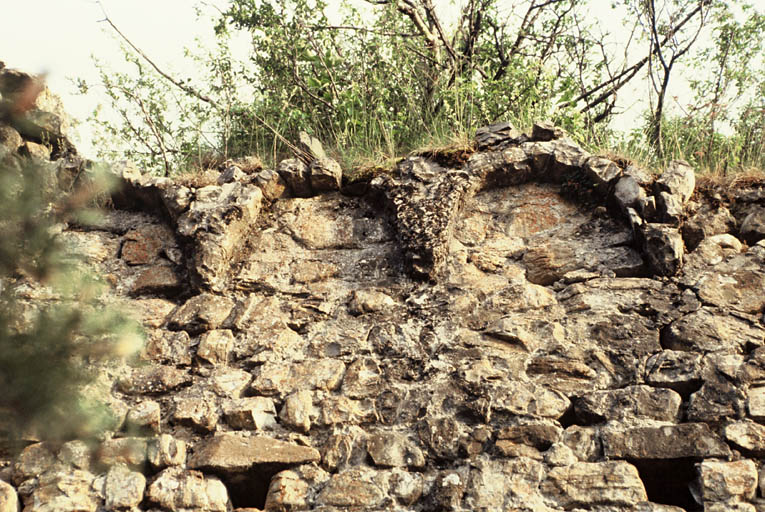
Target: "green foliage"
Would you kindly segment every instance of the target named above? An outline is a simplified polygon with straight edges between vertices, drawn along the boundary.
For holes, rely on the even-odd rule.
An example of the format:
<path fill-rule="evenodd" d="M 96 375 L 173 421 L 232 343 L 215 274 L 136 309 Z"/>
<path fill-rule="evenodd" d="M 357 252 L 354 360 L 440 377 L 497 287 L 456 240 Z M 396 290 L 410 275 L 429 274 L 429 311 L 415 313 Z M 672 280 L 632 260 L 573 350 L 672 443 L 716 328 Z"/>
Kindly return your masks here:
<path fill-rule="evenodd" d="M 59 439 L 96 433 L 108 420 L 104 406 L 83 396 L 81 387 L 92 379 L 88 364 L 116 355 L 123 355 L 133 349 L 140 338 L 135 327 L 114 310 L 103 306 L 99 300 L 103 287 L 80 258 L 68 251 L 55 230 L 63 219 L 91 213 L 83 209 L 91 194 L 82 189 L 63 199 L 54 181 L 56 177 L 48 165 L 30 160 L 22 162 L 6 154 L 0 161 L 0 301 L 0 386 L 3 390 L 0 400 L 5 434 L 13 436 L 33 435 L 46 439 Z"/>
<path fill-rule="evenodd" d="M 616 144 L 613 132 L 606 127 L 617 111 L 618 93 L 629 80 L 646 79 L 653 85 L 649 123 L 629 144 L 657 162 L 679 152 L 692 161 L 690 154 L 703 151 L 706 168 L 719 168 L 732 147 L 737 156 L 724 165 L 732 169 L 755 162 L 762 130 L 757 101 L 732 109 L 736 98 L 753 99 L 763 80 L 762 46 L 763 14 L 740 1 L 662 0 L 621 0 L 613 3 L 628 14 L 633 36 L 617 43 L 592 21 L 590 10 L 596 3 L 571 0 L 525 0 L 508 5 L 498 0 L 461 0 L 459 16 L 447 23 L 428 0 L 385 0 L 331 4 L 321 0 L 233 0 L 216 21 L 217 47 L 212 51 L 198 51 L 195 58 L 204 71 L 197 80 L 182 80 L 174 85 L 126 49 L 126 58 L 134 67 L 133 73 L 113 73 L 102 67 L 102 79 L 123 122 L 119 126 L 101 120 L 106 148 L 115 136 L 125 144 L 119 153 L 165 175 L 255 153 L 270 165 L 290 154 L 285 140 L 294 142 L 302 129 L 319 138 L 346 169 L 399 156 L 421 146 L 434 146 L 457 138 L 465 142 L 479 125 L 507 120 L 524 129 L 539 119 L 552 119 L 587 147 L 604 150 Z M 689 75 L 694 97 L 686 116 L 665 109 L 670 76 Z M 229 48 L 232 35 L 247 33 L 253 46 L 247 62 L 236 62 Z M 698 45 L 700 35 L 711 33 L 712 45 Z M 641 41 L 640 59 L 628 56 Z M 735 134 L 720 135 L 723 127 Z"/>

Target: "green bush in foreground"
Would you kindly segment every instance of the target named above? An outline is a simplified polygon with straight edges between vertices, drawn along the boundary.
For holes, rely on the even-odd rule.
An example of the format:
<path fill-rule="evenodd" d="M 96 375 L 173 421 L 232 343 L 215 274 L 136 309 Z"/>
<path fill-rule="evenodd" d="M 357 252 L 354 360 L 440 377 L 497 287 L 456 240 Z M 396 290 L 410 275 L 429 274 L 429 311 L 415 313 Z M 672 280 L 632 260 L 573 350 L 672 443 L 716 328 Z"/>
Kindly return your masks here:
<path fill-rule="evenodd" d="M 88 214 L 82 207 L 90 194 L 76 191 L 64 198 L 53 182 L 55 176 L 48 165 L 41 162 L 21 161 L 9 155 L 0 155 L 0 390 L 0 435 L 15 438 L 65 439 L 96 434 L 109 420 L 105 406 L 84 396 L 81 389 L 92 379 L 91 364 L 116 355 L 124 355 L 133 350 L 140 338 L 134 326 L 98 300 L 104 287 L 78 256 L 67 251 L 56 231 L 59 222 L 74 215 Z"/>

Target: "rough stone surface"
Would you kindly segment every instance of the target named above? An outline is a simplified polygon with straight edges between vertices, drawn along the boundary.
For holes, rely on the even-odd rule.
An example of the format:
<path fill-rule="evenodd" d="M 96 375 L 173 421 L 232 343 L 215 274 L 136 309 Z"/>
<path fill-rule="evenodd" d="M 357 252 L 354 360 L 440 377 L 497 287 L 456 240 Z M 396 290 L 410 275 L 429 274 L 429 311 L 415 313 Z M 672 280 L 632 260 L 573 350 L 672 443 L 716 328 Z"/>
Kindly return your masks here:
<path fill-rule="evenodd" d="M 617 506 L 630 506 L 647 500 L 646 491 L 635 467 L 625 462 L 616 461 L 612 462 L 593 463 L 581 462 L 565 467 L 557 467 L 550 470 L 545 481 L 541 485 L 542 492 L 557 505 L 567 510 L 580 506 L 606 505 Z"/>
<path fill-rule="evenodd" d="M 667 512 L 703 507 L 707 510 L 761 510 L 765 487 L 752 494 L 765 451 L 765 242 L 747 239 L 739 226 L 765 203 L 765 189 L 756 184 L 745 190 L 693 190 L 692 176 L 683 164 L 672 164 L 658 181 L 649 173 L 588 154 L 552 125 L 539 125 L 529 138 L 504 122 L 476 133 L 478 152 L 410 157 L 374 178 L 324 193 L 303 162 L 283 162 L 277 172 L 235 161 L 228 171 L 181 183 L 145 175 L 129 164 L 114 166 L 123 189 L 112 196 L 114 207 L 98 222 L 62 228 L 61 237 L 111 283 L 98 300 L 120 306 L 145 327 L 147 342 L 139 358 L 93 367 L 99 380 L 87 394 L 103 401 L 116 415 L 96 444 L 75 440 L 59 445 L 23 438 L 16 456 L 0 451 L 0 500 L 18 497 L 27 511 L 203 511 L 306 510 L 376 512 L 383 510 Z M 11 285 L 24 301 L 57 301 L 23 276 Z M 72 185 L 73 162 L 53 161 L 58 186 Z M 5 130 L 12 146 L 32 148 L 40 141 Z"/>
<path fill-rule="evenodd" d="M 331 191 L 336 191 L 340 189 L 342 177 L 342 170 L 338 162 L 330 158 L 324 157 L 319 157 L 313 161 L 310 167 L 310 181 L 311 187 L 315 192 L 319 193 Z"/>
<path fill-rule="evenodd" d="M 226 512 L 229 501 L 226 486 L 216 477 L 207 477 L 198 471 L 191 471 L 173 467 L 161 471 L 147 489 L 146 498 L 151 502 L 165 509 L 177 512 L 194 510 L 201 512 Z"/>
<path fill-rule="evenodd" d="M 730 448 L 709 429 L 708 425 L 701 423 L 684 423 L 679 425 L 652 427 L 638 427 L 624 431 L 614 430 L 607 430 L 602 433 L 604 456 L 611 458 L 640 459 L 665 459 L 719 457 L 726 457 L 730 455 Z"/>
<path fill-rule="evenodd" d="M 757 468 L 753 461 L 749 460 L 730 462 L 706 461 L 699 464 L 697 468 L 699 475 L 701 497 L 704 501 L 723 502 L 741 499 L 747 500 L 754 497 L 758 480 Z"/>
<path fill-rule="evenodd" d="M 672 196 L 676 196 L 682 205 L 690 199 L 695 187 L 695 171 L 687 162 L 676 160 L 671 162 L 661 175 L 655 184 L 657 192 L 667 192 Z"/>
<path fill-rule="evenodd" d="M 267 437 L 255 436 L 242 436 L 234 434 L 221 434 L 205 441 L 198 447 L 189 462 L 189 466 L 195 469 L 203 469 L 217 471 L 242 472 L 261 465 L 271 464 L 288 465 L 296 465 L 312 462 L 317 462 L 320 458 L 319 452 L 312 448 L 288 443 Z"/>

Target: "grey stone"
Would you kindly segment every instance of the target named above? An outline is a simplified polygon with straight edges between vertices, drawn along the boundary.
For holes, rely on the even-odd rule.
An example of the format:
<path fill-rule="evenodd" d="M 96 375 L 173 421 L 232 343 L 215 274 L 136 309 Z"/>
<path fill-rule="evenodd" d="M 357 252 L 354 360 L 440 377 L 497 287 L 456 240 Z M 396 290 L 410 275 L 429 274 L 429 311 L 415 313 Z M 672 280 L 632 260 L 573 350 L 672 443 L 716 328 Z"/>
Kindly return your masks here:
<path fill-rule="evenodd" d="M 316 138 L 303 131 L 299 131 L 299 136 L 298 147 L 307 154 L 310 160 L 314 161 L 320 159 L 326 158 L 327 156 L 320 141 Z"/>
<path fill-rule="evenodd" d="M 371 458 L 375 465 L 385 467 L 407 467 L 417 468 L 425 466 L 425 459 L 420 447 L 404 434 L 396 433 L 379 433 L 370 435 L 367 442 L 367 449 Z"/>
<path fill-rule="evenodd" d="M 501 149 L 510 144 L 519 143 L 525 141 L 525 136 L 509 122 L 501 122 L 490 125 L 481 127 L 476 130 L 475 139 L 479 150 L 496 149 Z"/>
<path fill-rule="evenodd" d="M 106 465 L 123 464 L 131 468 L 138 469 L 142 469 L 147 460 L 147 452 L 148 442 L 147 438 L 135 437 L 125 437 L 123 438 L 117 438 L 107 439 L 102 442 L 98 451 L 97 456 L 99 462 Z"/>
<path fill-rule="evenodd" d="M 320 461 L 320 455 L 318 451 L 312 448 L 261 436 L 245 436 L 232 433 L 224 433 L 204 440 L 198 444 L 194 453 L 189 462 L 189 467 L 206 471 L 243 472 L 263 466 L 277 464 L 289 466 Z"/>
<path fill-rule="evenodd" d="M 589 179 L 599 193 L 604 196 L 608 193 L 607 186 L 619 179 L 622 173 L 621 169 L 612 161 L 606 158 L 594 156 L 589 158 L 584 165 L 584 169 Z"/>
<path fill-rule="evenodd" d="M 218 407 L 213 397 L 207 396 L 200 396 L 202 397 L 175 398 L 175 407 L 173 413 L 173 420 L 178 423 L 189 426 L 201 432 L 210 432 L 215 430 L 219 419 Z"/>
<path fill-rule="evenodd" d="M 287 184 L 295 197 L 310 197 L 312 193 L 310 181 L 310 171 L 308 166 L 300 160 L 292 158 L 280 162 L 277 168 L 277 171 Z"/>
<path fill-rule="evenodd" d="M 333 159 L 326 158 L 319 158 L 313 161 L 310 167 L 310 178 L 311 188 L 318 193 L 323 192 L 336 191 L 340 189 L 342 178 L 342 170 L 339 163 Z"/>
<path fill-rule="evenodd" d="M 318 410 L 313 404 L 313 396 L 311 392 L 307 390 L 302 390 L 293 393 L 286 397 L 285 401 L 279 416 L 283 424 L 297 429 L 307 433 L 310 429 L 312 423 L 318 418 Z"/>
<path fill-rule="evenodd" d="M 695 171 L 687 162 L 680 160 L 673 160 L 667 167 L 655 183 L 657 193 L 663 191 L 677 197 L 681 204 L 685 204 L 690 198 L 693 193 L 695 186 Z"/>
<path fill-rule="evenodd" d="M 264 169 L 254 175 L 252 182 L 258 186 L 261 190 L 265 199 L 272 201 L 285 197 L 287 190 L 287 184 L 278 172 L 268 169 Z"/>
<path fill-rule="evenodd" d="M 125 466 L 118 464 L 110 468 L 106 476 L 103 490 L 105 498 L 105 505 L 107 509 L 127 509 L 138 506 L 143 499 L 146 482 L 144 475 L 136 471 L 132 471 Z"/>
<path fill-rule="evenodd" d="M 157 471 L 172 466 L 183 466 L 186 462 L 187 446 L 185 441 L 175 438 L 168 434 L 163 434 L 150 441 L 147 448 L 147 458 L 152 468 Z"/>
<path fill-rule="evenodd" d="M 541 486 L 541 492 L 558 506 L 567 509 L 583 506 L 591 507 L 596 505 L 625 506 L 632 506 L 647 499 L 646 491 L 635 467 L 623 461 L 593 463 L 581 462 L 568 466 L 551 468 Z"/>
<path fill-rule="evenodd" d="M 23 140 L 19 133 L 13 128 L 7 125 L 2 124 L 0 127 L 0 146 L 6 149 L 10 153 L 16 153 L 22 145 Z"/>
<path fill-rule="evenodd" d="M 0 512 L 18 512 L 20 509 L 19 499 L 15 489 L 9 484 L 0 480 Z"/>
<path fill-rule="evenodd" d="M 752 245 L 765 238 L 765 207 L 758 207 L 746 216 L 741 225 L 740 230 L 740 235 L 748 244 Z"/>
<path fill-rule="evenodd" d="M 649 223 L 644 225 L 642 230 L 643 240 L 643 250 L 649 268 L 654 275 L 661 276 L 674 276 L 680 269 L 683 262 L 684 247 L 682 237 L 677 229 L 667 225 Z"/>
<path fill-rule="evenodd" d="M 613 195 L 613 199 L 620 208 L 622 212 L 626 212 L 629 207 L 639 211 L 641 210 L 641 201 L 647 196 L 644 190 L 634 177 L 626 175 L 619 178 L 614 187 Z"/>
<path fill-rule="evenodd" d="M 765 426 L 759 424 L 749 420 L 740 420 L 729 423 L 724 427 L 723 431 L 725 439 L 737 447 L 741 450 L 758 457 L 765 456 Z"/>
<path fill-rule="evenodd" d="M 721 502 L 736 500 L 748 500 L 754 497 L 756 491 L 758 479 L 757 468 L 752 460 L 741 460 L 732 462 L 712 461 L 704 461 L 696 465 L 699 476 L 699 484 L 700 496 L 704 501 Z"/>
<path fill-rule="evenodd" d="M 539 122 L 535 122 L 532 127 L 532 140 L 537 141 L 549 141 L 560 138 L 565 136 L 565 131 L 561 128 L 555 126 L 553 122 L 549 121 L 541 121 Z"/>
<path fill-rule="evenodd" d="M 677 422 L 680 418 L 680 407 L 682 400 L 680 395 L 669 389 L 658 389 L 643 385 L 637 385 L 615 390 L 596 391 L 585 395 L 575 403 L 575 410 L 578 417 L 585 421 L 595 423 L 615 420 L 625 423 L 639 419 L 646 419 L 670 422 Z"/>
<path fill-rule="evenodd" d="M 272 399 L 264 397 L 247 397 L 233 399 L 226 401 L 223 406 L 224 415 L 227 423 L 234 428 L 249 430 L 265 430 L 273 428 L 276 424 L 276 410 Z"/>
<path fill-rule="evenodd" d="M 680 225 L 684 215 L 682 204 L 678 196 L 672 195 L 667 192 L 661 191 L 656 196 L 656 204 L 657 214 L 661 222 L 676 226 Z"/>
<path fill-rule="evenodd" d="M 712 432 L 706 423 L 683 423 L 682 424 L 653 427 L 640 427 L 624 430 L 617 430 L 609 429 L 602 432 L 604 456 L 609 458 L 628 459 L 638 460 L 643 459 L 662 459 L 728 457 L 731 453 L 729 447 Z"/>
<path fill-rule="evenodd" d="M 234 337 L 231 331 L 227 329 L 216 329 L 205 332 L 201 335 L 197 352 L 197 358 L 205 362 L 215 366 L 228 364 L 234 345 Z"/>
<path fill-rule="evenodd" d="M 167 327 L 172 330 L 184 330 L 193 334 L 216 329 L 224 322 L 231 312 L 234 306 L 234 301 L 228 298 L 205 293 L 191 298 L 173 312 L 168 319 Z"/>
<path fill-rule="evenodd" d="M 732 351 L 743 352 L 754 347 L 762 346 L 765 342 L 765 329 L 756 322 L 737 316 L 728 315 L 723 311 L 706 307 L 702 308 L 679 319 L 671 324 L 665 334 L 664 341 L 664 346 L 670 349 L 692 351 L 704 353 L 718 351 Z"/>
<path fill-rule="evenodd" d="M 672 389 L 682 394 L 686 394 L 691 390 L 697 388 L 701 380 L 701 354 L 670 350 L 663 350 L 647 359 L 645 366 L 645 381 L 654 386 Z"/>
<path fill-rule="evenodd" d="M 129 431 L 134 431 L 139 432 L 146 431 L 158 433 L 160 429 L 161 411 L 159 403 L 151 400 L 147 400 L 137 404 L 129 410 L 126 420 L 126 426 Z"/>
<path fill-rule="evenodd" d="M 190 510 L 201 512 L 224 512 L 228 511 L 229 497 L 225 486 L 217 477 L 209 477 L 198 471 L 191 471 L 178 467 L 172 467 L 161 471 L 148 487 L 146 494 L 148 501 L 173 512 L 182 512 Z"/>
<path fill-rule="evenodd" d="M 154 365 L 133 368 L 129 375 L 118 380 L 117 385 L 118 389 L 122 392 L 129 395 L 150 394 L 162 394 L 177 389 L 186 385 L 191 382 L 191 377 L 187 371 L 166 366 Z"/>

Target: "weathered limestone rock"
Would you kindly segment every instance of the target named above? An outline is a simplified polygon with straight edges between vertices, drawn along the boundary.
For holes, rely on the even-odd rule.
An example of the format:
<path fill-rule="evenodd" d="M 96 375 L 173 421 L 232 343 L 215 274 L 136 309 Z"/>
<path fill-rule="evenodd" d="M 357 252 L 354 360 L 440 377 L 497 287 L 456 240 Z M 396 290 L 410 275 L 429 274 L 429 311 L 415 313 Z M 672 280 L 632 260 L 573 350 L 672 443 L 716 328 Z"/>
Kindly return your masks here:
<path fill-rule="evenodd" d="M 215 366 L 220 365 L 226 365 L 229 361 L 234 343 L 234 337 L 231 331 L 227 329 L 218 329 L 204 332 L 200 337 L 199 345 L 197 351 L 197 357 L 201 360 Z"/>
<path fill-rule="evenodd" d="M 432 492 L 442 491 L 451 491 L 444 497 L 451 497 L 458 507 L 460 501 L 453 498 L 461 498 L 464 492 L 464 505 L 469 510 L 500 510 L 527 509 L 545 511 L 550 510 L 545 505 L 539 492 L 540 483 L 544 477 L 544 464 L 524 457 L 507 460 L 479 460 L 472 464 L 467 475 L 460 468 L 456 471 L 446 471 L 441 473 Z"/>
<path fill-rule="evenodd" d="M 679 197 L 663 191 L 656 194 L 656 208 L 660 221 L 675 226 L 679 226 L 683 217 L 683 206 Z"/>
<path fill-rule="evenodd" d="M 404 434 L 389 432 L 370 435 L 367 442 L 367 449 L 371 458 L 375 465 L 385 467 L 411 467 L 416 468 L 425 466 L 425 458 L 420 448 Z"/>
<path fill-rule="evenodd" d="M 550 421 L 526 421 L 522 423 L 502 428 L 497 434 L 497 446 L 502 441 L 508 441 L 518 445 L 524 445 L 532 447 L 540 451 L 547 450 L 560 439 L 563 429 L 555 423 Z"/>
<path fill-rule="evenodd" d="M 232 433 L 224 433 L 202 441 L 189 461 L 189 467 L 206 471 L 244 472 L 261 465 L 272 464 L 288 466 L 320 461 L 320 455 L 318 451 L 312 448 L 288 443 L 267 437 L 253 436 L 243 436 Z"/>
<path fill-rule="evenodd" d="M 581 462 L 569 466 L 552 468 L 548 473 L 547 478 L 541 483 L 541 490 L 543 494 L 557 505 L 566 509 L 570 509 L 581 506 L 603 505 L 608 506 L 632 506 L 647 500 L 646 491 L 635 467 L 623 461 L 593 463 Z"/>
<path fill-rule="evenodd" d="M 748 395 L 747 408 L 750 416 L 756 420 L 760 421 L 765 420 L 765 387 L 758 386 L 749 389 Z"/>
<path fill-rule="evenodd" d="M 312 422 L 316 420 L 318 416 L 318 411 L 313 404 L 313 396 L 311 392 L 307 390 L 301 390 L 291 394 L 286 398 L 282 409 L 280 413 L 280 418 L 285 425 L 307 432 L 310 430 Z"/>
<path fill-rule="evenodd" d="M 681 204 L 685 204 L 690 198 L 693 193 L 695 186 L 695 171 L 687 162 L 679 160 L 673 160 L 667 167 L 655 183 L 656 192 L 666 192 L 678 198 Z"/>
<path fill-rule="evenodd" d="M 138 275 L 131 288 L 130 293 L 134 295 L 154 294 L 168 296 L 174 296 L 183 288 L 183 282 L 171 264 L 162 263 L 157 265 L 153 265 L 146 268 Z"/>
<path fill-rule="evenodd" d="M 249 372 L 239 369 L 216 368 L 210 378 L 211 389 L 219 396 L 229 398 L 241 398 L 252 380 L 252 376 Z"/>
<path fill-rule="evenodd" d="M 18 496 L 15 489 L 9 484 L 3 481 L 0 481 L 0 512 L 18 512 L 20 509 Z"/>
<path fill-rule="evenodd" d="M 757 468 L 752 460 L 741 460 L 732 462 L 705 461 L 697 465 L 697 470 L 699 474 L 700 492 L 701 497 L 705 502 L 710 501 L 716 502 L 737 500 L 741 499 L 746 500 L 753 498 L 757 487 L 758 477 Z"/>
<path fill-rule="evenodd" d="M 727 207 L 719 205 L 715 207 L 711 206 L 704 206 L 695 214 L 683 224 L 682 229 L 683 238 L 686 246 L 689 251 L 694 251 L 704 239 L 711 236 L 733 232 L 736 227 L 736 220 Z"/>
<path fill-rule="evenodd" d="M 682 236 L 677 229 L 667 225 L 648 223 L 643 226 L 642 234 L 643 240 L 643 249 L 648 266 L 652 273 L 659 276 L 674 276 L 682 266 L 684 249 Z"/>
<path fill-rule="evenodd" d="M 765 426 L 759 424 L 748 420 L 742 420 L 729 423 L 723 429 L 725 439 L 740 449 L 759 457 L 765 456 Z"/>
<path fill-rule="evenodd" d="M 733 351 L 742 352 L 751 347 L 762 346 L 765 342 L 765 328 L 758 324 L 740 317 L 729 315 L 722 311 L 706 307 L 702 308 L 683 317 L 672 323 L 666 332 L 663 340 L 665 347 L 674 350 L 694 351 L 702 353 L 718 351 Z"/>
<path fill-rule="evenodd" d="M 677 422 L 680 417 L 680 406 L 682 402 L 680 395 L 669 389 L 658 389 L 641 385 L 615 390 L 596 391 L 585 395 L 575 404 L 575 410 L 578 417 L 585 421 L 596 423 L 611 420 L 617 420 L 628 423 L 637 419 L 647 419 L 670 422 Z"/>
<path fill-rule="evenodd" d="M 589 158 L 586 162 L 583 168 L 589 180 L 595 187 L 599 194 L 604 195 L 608 193 L 607 186 L 619 179 L 622 173 L 621 169 L 612 161 L 606 158 L 594 156 Z"/>
<path fill-rule="evenodd" d="M 645 191 L 634 177 L 626 175 L 618 179 L 614 187 L 613 199 L 623 213 L 626 213 L 629 208 L 633 208 L 637 211 L 642 211 L 641 202 L 645 199 L 646 195 Z"/>
<path fill-rule="evenodd" d="M 172 467 L 161 471 L 149 486 L 145 496 L 149 501 L 167 510 L 178 512 L 194 510 L 200 512 L 226 512 L 229 501 L 227 490 L 225 486 L 218 478 L 208 477 L 197 471 L 191 471 L 178 467 Z"/>
<path fill-rule="evenodd" d="M 308 465 L 304 465 L 291 470 L 280 471 L 271 480 L 265 502 L 265 511 L 299 510 L 310 509 L 312 502 L 311 488 L 322 484 L 329 479 L 329 475 L 321 469 Z"/>
<path fill-rule="evenodd" d="M 234 182 L 218 186 L 210 186 L 197 189 L 195 198 L 191 203 L 188 210 L 178 219 L 178 233 L 195 241 L 195 248 L 191 268 L 198 288 L 222 291 L 228 278 L 229 267 L 238 259 L 242 243 L 257 219 L 260 211 L 263 194 L 257 186 Z"/>
<path fill-rule="evenodd" d="M 13 128 L 7 125 L 0 125 L 0 147 L 5 148 L 10 153 L 16 153 L 23 144 L 23 140 L 20 134 Z"/>
<path fill-rule="evenodd" d="M 565 136 L 565 131 L 550 121 L 543 121 L 539 122 L 535 122 L 532 127 L 532 140 L 537 141 L 549 141 L 560 138 Z"/>
<path fill-rule="evenodd" d="M 32 478 L 39 476 L 51 467 L 56 462 L 56 458 L 46 443 L 35 443 L 24 448 L 15 461 L 13 468 L 13 483 L 17 485 L 26 480 Z"/>
<path fill-rule="evenodd" d="M 117 384 L 119 390 L 124 393 L 130 395 L 145 394 L 162 394 L 179 388 L 186 385 L 191 381 L 191 377 L 186 371 L 166 366 L 156 365 L 133 368 L 129 376 L 119 380 Z"/>
<path fill-rule="evenodd" d="M 191 427 L 202 432 L 210 432 L 215 430 L 219 419 L 219 415 L 217 405 L 213 397 L 207 396 L 200 397 L 175 398 L 175 408 L 173 412 L 173 419 L 177 422 Z"/>
<path fill-rule="evenodd" d="M 386 312 L 395 307 L 396 303 L 390 296 L 381 291 L 369 290 L 355 290 L 349 303 L 349 313 L 356 315 L 361 315 L 366 313 L 381 312 Z"/>
<path fill-rule="evenodd" d="M 609 458 L 628 459 L 660 459 L 726 457 L 730 455 L 730 448 L 716 436 L 705 423 L 684 423 L 676 425 L 655 427 L 638 427 L 622 431 L 610 429 L 602 431 L 602 437 L 604 456 Z"/>
<path fill-rule="evenodd" d="M 229 315 L 234 306 L 234 301 L 228 298 L 204 293 L 191 298 L 172 313 L 168 319 L 167 325 L 170 330 L 184 330 L 190 333 L 195 334 L 205 331 L 217 329 Z"/>
<path fill-rule="evenodd" d="M 24 508 L 24 512 L 96 512 L 101 501 L 92 488 L 95 479 L 94 475 L 86 471 L 78 470 L 61 470 L 59 471 L 51 471 L 41 475 L 36 487 Z"/>
<path fill-rule="evenodd" d="M 310 183 L 313 190 L 320 193 L 323 192 L 336 191 L 340 189 L 342 177 L 342 170 L 339 163 L 333 159 L 324 157 L 315 159 L 310 166 Z"/>
<path fill-rule="evenodd" d="M 105 497 L 105 506 L 109 509 L 127 509 L 138 506 L 143 499 L 144 492 L 146 485 L 146 480 L 143 474 L 129 469 L 125 466 L 117 464 L 111 467 L 108 472 L 105 479 L 103 492 Z"/>
<path fill-rule="evenodd" d="M 323 359 L 310 360 L 294 363 L 267 363 L 262 366 L 251 384 L 251 388 L 254 392 L 267 396 L 276 395 L 282 397 L 295 391 L 306 389 L 318 389 L 330 391 L 337 389 L 340 385 L 345 371 L 345 366 L 342 361 L 327 358 Z"/>
<path fill-rule="evenodd" d="M 448 252 L 448 245 L 461 201 L 469 187 L 468 175 L 463 171 L 448 170 L 432 162 L 417 157 L 406 159 L 398 165 L 398 177 L 381 176 L 372 181 L 372 186 L 385 196 L 396 217 L 399 237 L 411 269 L 416 276 L 434 279 L 443 272 Z"/>
<path fill-rule="evenodd" d="M 384 489 L 375 481 L 376 472 L 365 469 L 357 468 L 333 475 L 327 484 L 318 495 L 316 501 L 317 505 L 333 506 L 341 508 L 358 507 L 364 507 L 373 509 L 382 505 L 385 498 Z"/>
<path fill-rule="evenodd" d="M 482 127 L 477 129 L 475 135 L 475 140 L 479 149 L 484 150 L 504 149 L 508 144 L 519 143 L 525 141 L 525 136 L 519 131 L 509 122 L 502 122 Z"/>
<path fill-rule="evenodd" d="M 701 379 L 701 354 L 668 350 L 663 350 L 647 359 L 645 366 L 645 378 L 647 383 L 653 386 L 669 388 L 683 394 L 687 393 L 691 390 L 698 387 Z"/>
<path fill-rule="evenodd" d="M 104 465 L 124 464 L 132 468 L 138 469 L 142 469 L 147 459 L 148 442 L 146 438 L 131 437 L 108 439 L 102 442 L 97 455 L 99 461 Z"/>
<path fill-rule="evenodd" d="M 281 176 L 280 174 L 273 170 L 265 169 L 254 175 L 252 182 L 258 186 L 261 190 L 265 199 L 269 201 L 273 201 L 285 197 L 287 192 L 287 184 Z"/>
<path fill-rule="evenodd" d="M 310 171 L 308 166 L 300 160 L 292 158 L 280 162 L 278 166 L 277 171 L 287 184 L 295 197 L 310 197 L 312 193 L 310 182 Z"/>
<path fill-rule="evenodd" d="M 147 431 L 156 433 L 160 432 L 161 411 L 159 403 L 151 400 L 147 400 L 138 404 L 129 410 L 126 420 L 126 428 L 130 431 Z"/>
<path fill-rule="evenodd" d="M 168 434 L 162 434 L 150 442 L 147 449 L 147 458 L 153 469 L 160 470 L 170 466 L 183 466 L 186 461 L 186 445 L 185 441 L 177 439 Z"/>
<path fill-rule="evenodd" d="M 190 346 L 191 342 L 189 335 L 184 331 L 169 332 L 165 331 L 157 331 L 151 333 L 144 350 L 145 357 L 158 363 L 170 364 L 178 366 L 189 366 L 192 361 Z"/>
<path fill-rule="evenodd" d="M 248 430 L 266 430 L 272 428 L 276 423 L 276 410 L 273 402 L 270 398 L 262 397 L 248 397 L 246 398 L 238 398 L 226 401 L 223 406 L 224 415 L 227 423 L 234 428 Z"/>
<path fill-rule="evenodd" d="M 765 261 L 765 247 L 756 245 L 744 253 L 732 255 L 712 268 L 707 268 L 696 278 L 690 283 L 697 292 L 700 300 L 708 304 L 750 314 L 759 314 L 765 307 L 765 296 L 762 292 L 765 288 L 765 271 L 762 266 Z"/>
<path fill-rule="evenodd" d="M 166 247 L 170 249 L 175 234 L 166 226 L 155 224 L 149 224 L 127 232 L 124 236 L 124 241 L 121 251 L 121 257 L 128 265 L 141 265 L 153 263 L 164 253 Z"/>
<path fill-rule="evenodd" d="M 765 238 L 765 207 L 759 207 L 746 216 L 741 225 L 740 230 L 740 235 L 749 245 L 753 245 L 759 241 Z"/>

